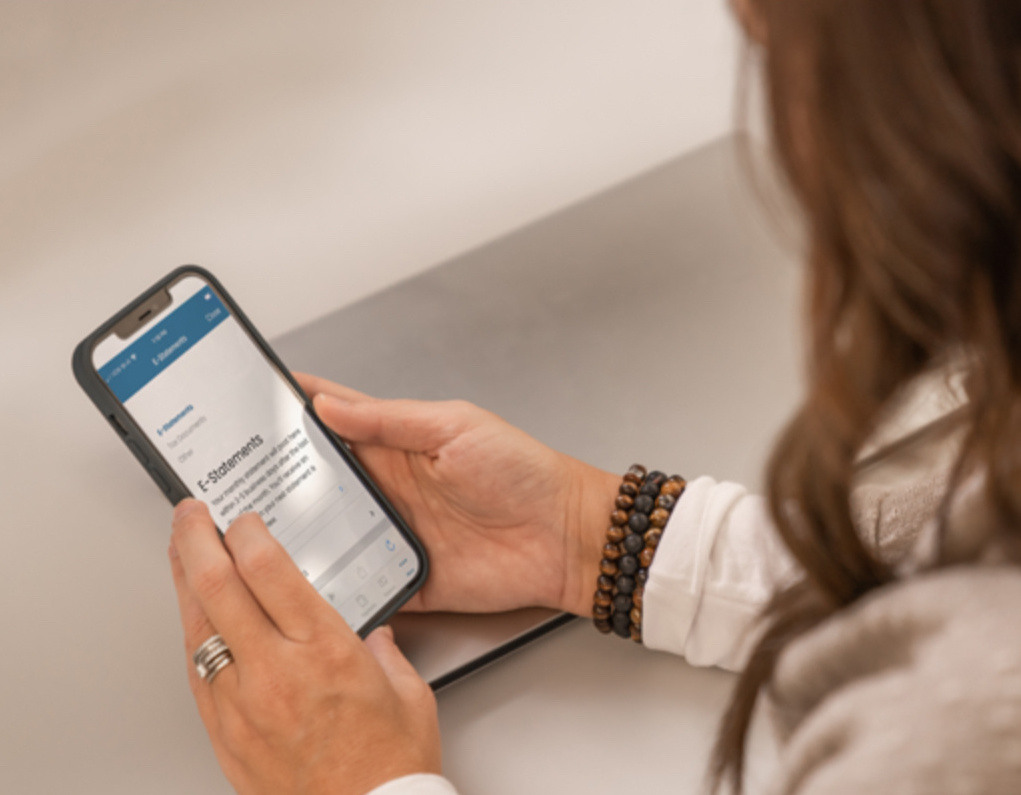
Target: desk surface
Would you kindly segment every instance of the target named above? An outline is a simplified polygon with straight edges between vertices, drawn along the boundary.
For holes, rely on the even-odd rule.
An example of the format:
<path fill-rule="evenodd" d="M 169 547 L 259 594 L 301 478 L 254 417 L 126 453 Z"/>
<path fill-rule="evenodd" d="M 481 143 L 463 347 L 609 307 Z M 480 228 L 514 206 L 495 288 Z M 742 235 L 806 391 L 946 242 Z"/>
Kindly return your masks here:
<path fill-rule="evenodd" d="M 552 445 L 603 467 L 620 470 L 636 460 L 694 475 L 702 472 L 755 485 L 769 444 L 797 396 L 796 310 L 798 273 L 791 253 L 780 248 L 745 186 L 732 141 L 723 140 L 276 340 L 283 361 L 380 395 L 471 398 Z M 59 448 L 60 497 L 53 499 L 53 480 L 19 489 L 0 556 L 5 652 L 0 658 L 0 791 L 24 793 L 215 793 L 227 791 L 188 695 L 178 625 L 165 558 L 168 510 L 160 495 L 71 385 L 58 403 L 43 395 L 40 403 L 77 428 L 74 443 L 61 445 L 39 424 L 9 429 L 9 449 Z M 681 660 L 599 636 L 587 623 L 577 622 L 439 694 L 447 773 L 466 794 L 615 792 L 642 782 L 647 791 L 694 792 L 702 779 L 712 735 L 732 679 L 720 671 L 692 669 Z M 627 738 L 610 760 L 605 761 L 608 737 Z M 68 526 L 69 505 L 79 518 Z"/>

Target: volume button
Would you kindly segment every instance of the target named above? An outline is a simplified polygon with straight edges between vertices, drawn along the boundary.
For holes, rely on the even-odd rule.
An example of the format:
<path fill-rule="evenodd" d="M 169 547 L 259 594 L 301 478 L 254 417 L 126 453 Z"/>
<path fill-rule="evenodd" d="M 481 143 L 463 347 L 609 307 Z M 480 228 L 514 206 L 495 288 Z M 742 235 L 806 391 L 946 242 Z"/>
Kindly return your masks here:
<path fill-rule="evenodd" d="M 142 463 L 148 467 L 149 462 L 147 457 L 140 446 L 135 442 L 131 440 L 127 440 L 126 443 L 129 448 L 132 452 Z"/>
<path fill-rule="evenodd" d="M 148 465 L 147 470 L 152 478 L 164 493 L 169 497 L 171 494 L 171 489 L 170 485 L 156 468 Z"/>

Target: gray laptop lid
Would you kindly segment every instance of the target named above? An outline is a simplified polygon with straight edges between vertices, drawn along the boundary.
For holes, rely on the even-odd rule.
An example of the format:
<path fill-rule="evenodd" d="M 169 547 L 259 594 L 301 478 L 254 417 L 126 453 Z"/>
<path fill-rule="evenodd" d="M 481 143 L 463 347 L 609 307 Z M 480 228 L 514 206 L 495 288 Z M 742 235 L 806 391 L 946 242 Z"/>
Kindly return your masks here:
<path fill-rule="evenodd" d="M 324 376 L 381 397 L 466 398 L 501 415 L 553 447 L 612 471 L 622 471 L 635 460 L 687 474 L 708 473 L 754 485 L 778 421 L 793 406 L 797 395 L 797 268 L 780 248 L 743 181 L 733 139 L 726 138 L 292 332 L 274 343 L 290 367 Z M 426 679 L 439 687 L 562 624 L 567 618 L 546 609 L 499 615 L 401 615 L 395 623 L 398 641 Z M 734 459 L 734 449 L 746 449 L 747 457 Z"/>

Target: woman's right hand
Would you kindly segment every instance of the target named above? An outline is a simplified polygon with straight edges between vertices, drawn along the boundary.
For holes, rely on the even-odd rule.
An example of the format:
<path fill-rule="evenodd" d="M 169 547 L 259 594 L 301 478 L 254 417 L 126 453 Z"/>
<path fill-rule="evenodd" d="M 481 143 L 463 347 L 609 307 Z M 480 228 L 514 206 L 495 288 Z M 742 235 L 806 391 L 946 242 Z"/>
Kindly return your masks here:
<path fill-rule="evenodd" d="M 321 419 L 352 446 L 353 451 L 423 542 L 430 557 L 431 573 L 425 585 L 408 604 L 406 609 L 493 612 L 529 606 L 545 606 L 589 616 L 606 523 L 616 492 L 619 478 L 553 450 L 489 412 L 463 401 L 431 402 L 377 399 L 314 376 L 295 374 Z"/>

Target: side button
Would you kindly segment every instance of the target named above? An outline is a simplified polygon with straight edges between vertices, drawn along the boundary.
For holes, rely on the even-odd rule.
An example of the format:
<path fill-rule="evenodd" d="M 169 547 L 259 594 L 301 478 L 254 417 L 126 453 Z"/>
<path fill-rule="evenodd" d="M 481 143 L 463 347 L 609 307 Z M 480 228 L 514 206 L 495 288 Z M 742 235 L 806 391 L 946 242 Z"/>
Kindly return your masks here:
<path fill-rule="evenodd" d="M 159 471 L 153 467 L 147 467 L 147 470 L 153 479 L 160 488 L 167 496 L 171 496 L 171 487 Z"/>
<path fill-rule="evenodd" d="M 140 446 L 135 442 L 131 440 L 127 440 L 126 443 L 129 448 L 136 457 L 144 464 L 148 467 L 148 459 Z"/>

